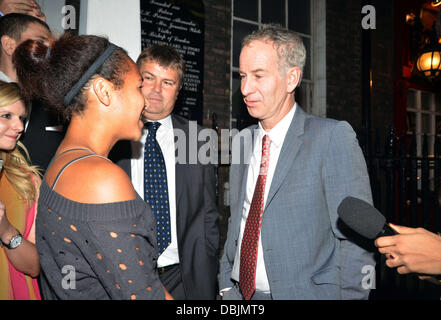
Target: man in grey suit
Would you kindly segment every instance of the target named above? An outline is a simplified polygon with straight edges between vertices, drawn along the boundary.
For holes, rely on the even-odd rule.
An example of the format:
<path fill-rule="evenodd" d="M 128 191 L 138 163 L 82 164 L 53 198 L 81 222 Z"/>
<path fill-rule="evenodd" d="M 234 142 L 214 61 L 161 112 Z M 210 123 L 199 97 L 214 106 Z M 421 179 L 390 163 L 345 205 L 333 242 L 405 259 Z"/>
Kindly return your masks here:
<path fill-rule="evenodd" d="M 351 196 L 372 202 L 369 180 L 365 161 L 353 130 L 347 122 L 316 117 L 305 113 L 295 101 L 295 89 L 299 86 L 306 57 L 306 51 L 301 39 L 296 33 L 276 25 L 268 25 L 244 38 L 240 59 L 241 90 L 249 113 L 259 120 L 259 124 L 243 130 L 233 141 L 233 159 L 230 171 L 230 201 L 231 213 L 226 241 L 220 267 L 219 286 L 223 299 L 367 299 L 372 282 L 366 281 L 366 270 L 373 270 L 375 265 L 373 255 L 348 239 L 342 231 L 338 222 L 337 208 L 344 197 Z M 245 155 L 237 162 L 238 154 Z"/>

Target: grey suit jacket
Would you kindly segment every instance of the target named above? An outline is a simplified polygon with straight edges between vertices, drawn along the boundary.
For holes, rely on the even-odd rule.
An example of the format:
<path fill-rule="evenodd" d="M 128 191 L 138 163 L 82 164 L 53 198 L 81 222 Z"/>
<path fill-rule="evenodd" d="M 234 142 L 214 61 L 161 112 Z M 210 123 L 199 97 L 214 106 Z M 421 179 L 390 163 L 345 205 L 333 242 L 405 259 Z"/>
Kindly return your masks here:
<path fill-rule="evenodd" d="M 342 233 L 338 223 L 337 207 L 346 196 L 352 196 L 372 203 L 369 179 L 365 162 L 354 132 L 348 123 L 317 117 L 307 114 L 298 106 L 284 141 L 263 213 L 261 233 L 264 260 L 273 299 L 367 299 L 370 290 L 363 288 L 362 281 L 365 275 L 362 270 L 365 265 L 375 266 L 373 255 L 351 241 Z M 234 286 L 231 274 L 238 243 L 239 233 L 247 180 L 248 165 L 252 150 L 247 150 L 240 164 L 231 164 L 230 177 L 230 199 L 231 213 L 226 241 L 220 267 L 219 282 L 220 289 Z M 242 143 L 240 147 L 245 148 L 251 144 Z M 257 126 L 252 126 L 244 130 L 254 130 Z"/>

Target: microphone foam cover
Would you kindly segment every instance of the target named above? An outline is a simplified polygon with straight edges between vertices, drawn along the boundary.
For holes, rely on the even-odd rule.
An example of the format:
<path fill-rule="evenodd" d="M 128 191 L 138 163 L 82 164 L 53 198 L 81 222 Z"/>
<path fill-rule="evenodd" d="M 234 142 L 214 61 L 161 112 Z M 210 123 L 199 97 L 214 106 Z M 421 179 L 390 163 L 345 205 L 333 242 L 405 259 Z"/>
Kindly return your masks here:
<path fill-rule="evenodd" d="M 344 223 L 349 227 L 361 235 L 369 239 L 376 239 L 377 235 L 382 231 L 386 221 L 385 217 L 375 208 L 370 204 L 360 199 L 352 197 L 346 197 L 339 206 L 337 210 L 339 216 Z"/>

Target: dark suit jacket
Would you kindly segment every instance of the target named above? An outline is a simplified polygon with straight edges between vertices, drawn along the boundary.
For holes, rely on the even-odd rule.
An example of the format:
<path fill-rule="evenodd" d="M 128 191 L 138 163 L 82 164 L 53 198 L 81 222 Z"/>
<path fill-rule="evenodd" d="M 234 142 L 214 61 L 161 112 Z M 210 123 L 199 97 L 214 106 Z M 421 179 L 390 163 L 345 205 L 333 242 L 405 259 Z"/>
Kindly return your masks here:
<path fill-rule="evenodd" d="M 48 130 L 45 128 L 54 127 L 61 127 L 61 123 L 57 117 L 41 106 L 41 102 L 33 101 L 31 114 L 27 128 L 21 139 L 21 140 L 26 147 L 29 153 L 31 159 L 31 163 L 38 166 L 44 170 L 46 170 L 59 145 L 63 139 L 65 134 L 64 128 L 62 131 L 54 131 Z"/>
<path fill-rule="evenodd" d="M 210 164 L 188 164 L 187 160 L 185 164 L 181 163 L 176 163 L 176 206 L 178 246 L 180 265 L 184 288 L 187 297 L 192 300 L 203 299 L 215 299 L 217 291 L 217 283 L 219 236 L 218 221 L 219 214 L 216 206 L 215 177 L 215 167 Z M 108 157 L 114 161 L 131 176 L 131 167 L 130 163 L 131 145 L 129 141 L 120 141 L 113 149 Z M 195 141 L 190 142 L 189 129 L 189 121 L 179 116 L 172 115 L 173 128 L 184 130 L 186 139 L 186 158 L 192 157 L 190 143 L 194 145 Z M 197 150 L 201 148 L 202 142 L 197 142 Z M 197 126 L 197 133 L 201 128 Z"/>

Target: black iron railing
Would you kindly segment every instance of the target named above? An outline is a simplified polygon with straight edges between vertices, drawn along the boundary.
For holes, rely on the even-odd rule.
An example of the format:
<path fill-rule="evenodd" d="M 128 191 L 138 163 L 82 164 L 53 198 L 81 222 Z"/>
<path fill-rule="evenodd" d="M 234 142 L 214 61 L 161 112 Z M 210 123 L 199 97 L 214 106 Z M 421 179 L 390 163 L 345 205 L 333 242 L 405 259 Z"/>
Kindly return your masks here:
<path fill-rule="evenodd" d="M 411 227 L 422 227 L 437 234 L 441 231 L 440 190 L 441 174 L 440 142 L 438 136 L 432 137 L 432 146 L 429 145 L 429 135 L 422 135 L 421 153 L 417 154 L 417 138 L 416 134 L 396 136 L 394 128 L 390 128 L 382 144 L 378 131 L 374 140 L 374 152 L 366 157 L 370 178 L 374 205 L 386 218 L 388 222 Z M 440 299 L 441 287 L 419 279 L 417 275 L 400 275 L 394 270 L 387 268 L 384 263 L 385 258 L 377 253 L 377 278 L 376 289 L 371 293 L 374 299 Z M 430 155 L 429 150 L 434 151 Z"/>

